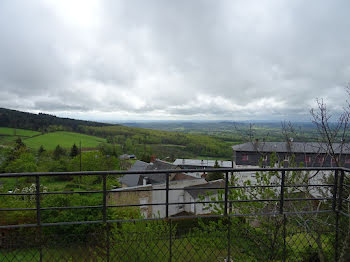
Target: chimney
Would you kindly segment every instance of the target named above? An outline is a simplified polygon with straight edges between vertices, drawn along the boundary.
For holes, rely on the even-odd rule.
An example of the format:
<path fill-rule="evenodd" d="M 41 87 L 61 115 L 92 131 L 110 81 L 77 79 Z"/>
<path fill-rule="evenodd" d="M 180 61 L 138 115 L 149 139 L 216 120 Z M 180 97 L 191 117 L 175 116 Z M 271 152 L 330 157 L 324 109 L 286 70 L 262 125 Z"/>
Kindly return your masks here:
<path fill-rule="evenodd" d="M 144 186 L 147 185 L 147 181 L 148 179 L 149 178 L 145 177 L 143 179 L 143 184 Z"/>

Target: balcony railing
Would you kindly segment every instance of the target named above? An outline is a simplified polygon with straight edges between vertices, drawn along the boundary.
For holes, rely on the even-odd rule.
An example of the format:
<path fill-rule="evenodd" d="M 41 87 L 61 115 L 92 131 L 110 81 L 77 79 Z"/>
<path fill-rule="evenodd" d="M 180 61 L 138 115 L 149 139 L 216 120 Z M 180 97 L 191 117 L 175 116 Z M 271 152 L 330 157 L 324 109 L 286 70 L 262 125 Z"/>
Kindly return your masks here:
<path fill-rule="evenodd" d="M 222 168 L 218 169 L 206 169 L 205 173 L 218 172 L 223 173 L 222 186 L 186 185 L 181 186 L 181 181 L 171 182 L 172 173 L 197 173 L 199 169 L 142 171 L 115 171 L 27 173 L 0 174 L 0 182 L 7 183 L 22 179 L 29 183 L 33 182 L 32 190 L 0 193 L 0 261 L 350 261 L 350 170 L 343 168 L 255 168 L 243 169 Z M 43 182 L 50 178 L 54 179 L 62 176 L 81 179 L 95 176 L 97 185 L 101 185 L 100 190 L 52 191 L 43 190 Z M 111 189 L 109 179 L 126 174 L 141 175 L 164 174 L 165 182 L 154 186 L 137 187 L 124 189 Z M 175 192 L 185 191 L 189 194 L 195 190 L 198 196 L 191 198 L 181 197 L 184 201 L 179 202 Z M 149 202 L 137 202 L 147 194 Z M 202 213 L 198 213 L 191 207 L 200 207 Z M 175 214 L 176 206 L 181 211 L 189 211 Z M 140 213 L 140 209 L 147 209 L 143 217 Z"/>

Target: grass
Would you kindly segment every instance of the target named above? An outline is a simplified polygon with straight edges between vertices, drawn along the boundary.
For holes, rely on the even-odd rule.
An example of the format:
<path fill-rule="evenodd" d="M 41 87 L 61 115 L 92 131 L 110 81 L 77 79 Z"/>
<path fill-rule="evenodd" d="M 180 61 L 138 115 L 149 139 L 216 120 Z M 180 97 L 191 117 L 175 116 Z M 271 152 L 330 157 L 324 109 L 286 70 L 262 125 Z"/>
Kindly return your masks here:
<path fill-rule="evenodd" d="M 17 129 L 5 127 L 0 127 L 0 135 L 11 136 L 29 137 L 30 137 L 41 134 L 40 133 L 40 132 L 29 130 L 21 129 Z"/>
<path fill-rule="evenodd" d="M 53 150 L 58 145 L 64 148 L 71 148 L 74 143 L 78 146 L 80 141 L 81 141 L 82 148 L 95 148 L 101 143 L 106 142 L 105 139 L 87 135 L 77 133 L 61 131 L 49 133 L 31 138 L 24 139 L 24 143 L 29 147 L 34 149 L 38 149 L 41 145 L 47 150 Z"/>
<path fill-rule="evenodd" d="M 7 145 L 13 143 L 14 143 L 17 138 L 17 136 L 10 136 L 0 135 L 0 145 Z"/>

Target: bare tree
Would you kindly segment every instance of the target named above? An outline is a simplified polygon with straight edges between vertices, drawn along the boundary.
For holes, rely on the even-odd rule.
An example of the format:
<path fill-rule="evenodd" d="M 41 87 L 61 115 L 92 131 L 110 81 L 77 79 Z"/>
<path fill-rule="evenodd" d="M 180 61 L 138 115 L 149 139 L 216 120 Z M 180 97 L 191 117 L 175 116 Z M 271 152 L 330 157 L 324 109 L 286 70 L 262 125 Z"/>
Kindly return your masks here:
<path fill-rule="evenodd" d="M 312 121 L 315 125 L 319 139 L 320 145 L 324 148 L 322 148 L 333 160 L 336 164 L 336 166 L 342 166 L 342 157 L 346 144 L 346 138 L 347 132 L 349 128 L 349 119 L 350 115 L 349 112 L 350 106 L 349 102 L 343 111 L 337 119 L 333 122 L 333 116 L 327 107 L 323 99 L 316 99 L 317 105 L 317 109 L 311 109 L 310 113 L 312 117 Z"/>

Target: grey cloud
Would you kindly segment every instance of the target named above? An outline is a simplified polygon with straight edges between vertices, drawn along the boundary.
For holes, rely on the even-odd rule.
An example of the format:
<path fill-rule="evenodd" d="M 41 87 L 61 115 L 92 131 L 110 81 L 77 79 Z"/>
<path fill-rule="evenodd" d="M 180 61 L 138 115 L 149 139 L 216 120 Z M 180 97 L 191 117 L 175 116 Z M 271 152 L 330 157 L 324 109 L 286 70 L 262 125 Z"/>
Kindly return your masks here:
<path fill-rule="evenodd" d="M 1 1 L 0 6 L 0 33 L 3 39 L 0 43 L 0 92 L 3 96 L 0 101 L 5 106 L 12 104 L 16 107 L 54 112 L 69 111 L 82 113 L 115 112 L 117 116 L 126 112 L 142 117 L 159 114 L 169 117 L 203 118 L 207 117 L 228 118 L 283 118 L 308 117 L 308 111 L 316 97 L 325 97 L 331 108 L 340 110 L 339 102 L 344 98 L 344 87 L 350 78 L 350 59 L 347 11 L 350 5 L 347 1 L 287 1 L 262 0 L 251 3 L 245 1 L 140 1 L 99 1 L 100 9 L 96 12 L 100 24 L 94 29 L 70 25 L 70 21 L 57 15 L 57 8 L 39 1 L 30 4 L 14 1 Z"/>

